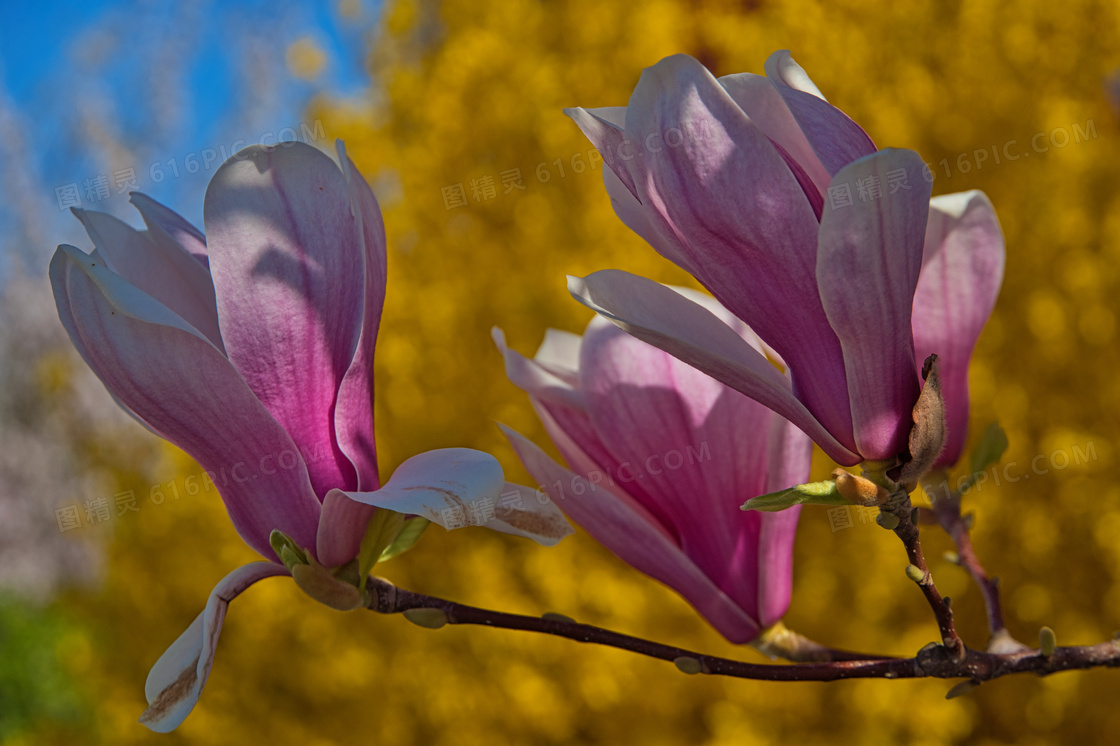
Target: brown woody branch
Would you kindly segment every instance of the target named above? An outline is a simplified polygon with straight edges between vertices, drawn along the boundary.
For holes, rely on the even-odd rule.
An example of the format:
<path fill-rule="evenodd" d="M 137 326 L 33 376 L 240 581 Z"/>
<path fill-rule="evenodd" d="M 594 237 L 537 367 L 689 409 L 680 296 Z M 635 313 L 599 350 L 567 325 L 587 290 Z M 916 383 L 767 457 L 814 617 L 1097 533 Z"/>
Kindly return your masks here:
<path fill-rule="evenodd" d="M 1060 671 L 1102 667 L 1120 667 L 1120 638 L 1096 645 L 1056 648 L 1050 656 L 1034 651 L 1003 653 L 980 652 L 961 647 L 961 655 L 953 654 L 947 646 L 930 643 L 913 658 L 901 659 L 840 661 L 788 664 L 755 664 L 708 655 L 619 633 L 552 615 L 541 617 L 512 614 L 478 608 L 398 588 L 384 579 L 371 577 L 369 581 L 370 602 L 367 608 L 385 615 L 416 610 L 432 610 L 420 621 L 427 627 L 445 624 L 470 624 L 548 634 L 582 642 L 608 646 L 675 663 L 683 671 L 771 681 L 826 681 L 859 678 L 966 678 L 978 683 L 1015 673 L 1032 673 L 1043 675 Z"/>

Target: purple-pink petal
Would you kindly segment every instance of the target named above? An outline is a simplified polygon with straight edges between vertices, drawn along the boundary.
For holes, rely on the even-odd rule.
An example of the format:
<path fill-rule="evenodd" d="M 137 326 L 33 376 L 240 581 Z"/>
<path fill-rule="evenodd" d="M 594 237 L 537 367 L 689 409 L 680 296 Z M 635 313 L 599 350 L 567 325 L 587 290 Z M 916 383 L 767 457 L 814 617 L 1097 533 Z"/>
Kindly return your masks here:
<path fill-rule="evenodd" d="M 822 100 L 826 100 L 823 94 L 803 68 L 793 60 L 792 56 L 788 50 L 777 50 L 769 56 L 764 65 L 766 76 L 776 86 L 788 88 L 809 94 Z"/>
<path fill-rule="evenodd" d="M 651 219 L 651 214 L 626 187 L 610 167 L 603 167 L 604 184 L 614 210 L 623 223 L 653 247 L 659 254 L 692 274 L 696 274 L 696 270 L 692 265 L 688 253 L 681 243 L 681 237 L 674 234 L 663 234 Z"/>
<path fill-rule="evenodd" d="M 844 465 L 856 464 L 862 459 L 822 425 L 790 389 L 789 383 L 760 352 L 749 344 L 734 330 L 706 309 L 676 292 L 650 280 L 616 270 L 604 270 L 582 278 L 569 277 L 569 289 L 575 298 L 639 339 L 661 349 L 753 399 L 794 423 L 811 437 L 833 459 Z M 848 401 L 846 390 L 842 402 Z"/>
<path fill-rule="evenodd" d="M 758 600 L 758 618 L 763 627 L 767 627 L 779 620 L 788 608 L 792 591 L 793 563 L 793 547 L 801 506 L 795 506 L 786 510 L 772 513 L 757 513 L 761 519 L 757 542 L 757 566 L 764 570 L 759 575 Z M 774 492 L 804 482 L 810 473 L 812 452 L 812 441 L 796 427 L 780 416 L 771 419 L 769 431 L 767 479 L 764 493 Z"/>
<path fill-rule="evenodd" d="M 365 218 L 365 196 L 352 202 L 349 185 L 338 167 L 328 156 L 309 145 L 297 142 L 270 147 L 256 146 L 243 150 L 220 167 L 207 189 L 204 212 L 209 253 L 223 338 L 230 360 L 303 453 L 316 494 L 322 496 L 331 488 L 357 486 L 357 472 L 337 441 L 335 433 L 336 393 L 355 356 L 366 311 L 366 237 L 351 204 L 358 203 Z"/>
<path fill-rule="evenodd" d="M 331 490 L 324 497 L 317 531 L 315 544 L 318 561 L 325 567 L 335 567 L 344 564 L 357 557 L 370 520 L 378 508 L 352 500 L 343 491 Z"/>
<path fill-rule="evenodd" d="M 758 584 L 758 539 L 761 515 L 740 510 L 741 499 L 765 493 L 766 487 L 769 424 L 775 415 L 764 407 L 666 353 L 635 338 L 601 318 L 595 319 L 584 336 L 580 369 L 582 387 L 596 432 L 616 461 L 631 464 L 639 478 L 624 488 L 676 534 L 681 549 L 702 571 L 750 615 L 757 616 Z"/>
<path fill-rule="evenodd" d="M 830 200 L 822 217 L 816 273 L 821 298 L 830 323 L 842 343 L 857 450 L 866 459 L 887 459 L 904 451 L 911 423 L 910 414 L 919 392 L 911 325 L 911 311 L 921 265 L 931 184 L 922 178 L 923 163 L 914 151 L 887 149 L 846 166 L 834 177 L 832 189 L 847 185 L 854 198 L 848 203 Z"/>
<path fill-rule="evenodd" d="M 219 349 L 223 348 L 218 321 L 213 284 L 206 268 L 189 255 L 183 247 L 163 235 L 138 231 L 113 216 L 101 212 L 73 209 L 72 211 L 81 221 L 101 257 L 109 268 L 135 286 L 162 303 L 203 334 Z"/>
<path fill-rule="evenodd" d="M 774 83 L 765 77 L 748 73 L 721 76 L 718 81 L 757 127 L 774 143 L 787 153 L 804 171 L 810 178 L 820 195 L 824 195 L 831 180 L 831 175 L 819 160 Z"/>
<path fill-rule="evenodd" d="M 167 308 L 79 250 L 62 245 L 51 261 L 50 274 L 60 318 L 80 354 L 110 392 L 155 432 L 192 455 L 215 481 L 236 529 L 249 545 L 266 557 L 274 556 L 268 538 L 272 530 L 281 529 L 304 547 L 313 547 L 320 509 L 304 465 L 291 438 L 262 405 L 221 352 L 200 333 Z"/>
<path fill-rule="evenodd" d="M 936 197 L 931 201 L 925 239 L 923 264 L 914 299 L 912 324 L 918 365 L 930 354 L 938 354 L 942 396 L 946 405 L 947 441 L 934 468 L 953 466 L 960 457 L 967 434 L 969 411 L 968 368 L 973 348 L 994 307 L 1003 277 L 1005 258 L 1004 242 L 996 214 L 988 198 L 981 192 L 972 191 Z"/>
<path fill-rule="evenodd" d="M 829 174 L 835 175 L 845 166 L 858 159 L 876 152 L 876 147 L 866 132 L 843 112 L 827 102 L 802 68 L 793 60 L 788 51 L 782 50 L 772 54 L 765 64 L 767 76 L 775 85 L 821 163 Z"/>
<path fill-rule="evenodd" d="M 194 259 L 205 268 L 209 268 L 208 253 L 204 236 L 196 227 L 169 208 L 140 192 L 131 192 L 130 201 L 140 213 L 150 233 L 155 237 L 165 236 L 176 243 Z"/>
<path fill-rule="evenodd" d="M 623 111 L 622 107 L 613 107 L 606 109 L 590 110 L 578 107 L 565 109 L 564 113 L 572 119 L 600 153 L 604 163 L 620 180 L 626 188 L 637 198 L 639 193 L 627 164 L 637 156 L 633 144 L 627 139 L 621 125 L 611 121 L 613 115 Z"/>
<path fill-rule="evenodd" d="M 535 363 L 570 385 L 578 387 L 578 370 L 580 350 L 582 340 L 579 335 L 555 329 L 550 328 L 545 331 L 545 336 L 533 359 Z"/>
<path fill-rule="evenodd" d="M 638 199 L 628 164 L 638 153 L 633 142 L 624 138 L 612 145 L 608 142 L 604 145 L 611 148 L 612 160 L 602 169 L 604 184 L 614 210 L 623 223 L 649 243 L 663 256 L 693 274 L 687 252 L 680 243 L 677 236 L 662 233 L 652 220 L 652 216 Z M 587 114 L 615 128 L 619 132 L 611 134 L 613 139 L 623 132 L 625 127 L 626 107 L 607 107 L 584 111 L 582 115 L 573 110 L 569 113 L 578 124 Z M 589 127 L 582 130 L 587 134 Z"/>
<path fill-rule="evenodd" d="M 788 363 L 797 395 L 830 432 L 844 440 L 852 429 L 849 409 L 835 405 L 846 397 L 842 351 L 823 310 L 815 281 L 818 222 L 813 206 L 786 159 L 707 70 L 690 56 L 674 55 L 645 70 L 627 106 L 626 136 L 635 142 L 658 148 L 631 162 L 640 198 L 656 231 L 676 239 L 689 261 L 684 265 L 725 306 L 771 344 Z"/>
<path fill-rule="evenodd" d="M 550 365 L 544 363 L 540 360 L 529 360 L 507 346 L 504 333 L 497 326 L 492 331 L 492 338 L 499 351 L 503 356 L 506 374 L 510 381 L 534 398 L 579 410 L 583 409 L 583 397 L 576 386 L 577 381 L 572 379 L 578 375 L 574 367 L 570 371 L 570 377 L 566 380 L 562 369 L 554 363 Z"/>
<path fill-rule="evenodd" d="M 527 393 L 553 441 L 560 444 L 562 434 L 577 444 L 582 453 L 590 454 L 597 464 L 617 474 L 619 465 L 601 441 L 585 408 L 584 394 L 579 387 L 579 337 L 571 335 L 575 342 L 560 335 L 556 330 L 550 330 L 533 360 L 528 359 L 506 345 L 504 334 L 496 327 L 491 334 L 504 359 L 506 374 L 510 381 Z M 558 446 L 565 459 L 570 462 L 575 455 Z"/>
<path fill-rule="evenodd" d="M 555 503 L 594 538 L 626 563 L 674 589 L 731 642 L 744 643 L 756 638 L 760 625 L 708 578 L 682 550 L 654 517 L 616 488 L 599 484 L 594 491 L 587 489 L 588 479 L 598 468 L 588 459 L 581 459 L 587 468 L 572 464 L 574 471 L 559 466 L 534 444 L 508 428 L 502 427 L 503 431 L 523 464 Z M 566 450 L 579 451 L 573 443 L 566 443 Z M 570 486 L 583 482 L 579 490 Z"/>
<path fill-rule="evenodd" d="M 145 693 L 149 706 L 141 716 L 140 722 L 155 732 L 166 733 L 178 727 L 189 714 L 199 699 L 212 667 L 217 645 L 229 603 L 253 584 L 265 578 L 288 575 L 287 569 L 275 563 L 255 562 L 238 568 L 221 580 L 211 592 L 204 610 L 157 661 L 151 670 L 145 684 Z"/>
<path fill-rule="evenodd" d="M 339 388 L 335 413 L 335 426 L 339 447 L 352 463 L 357 473 L 357 487 L 361 490 L 377 489 L 379 483 L 374 432 L 374 351 L 386 289 L 386 240 L 380 209 L 373 193 L 339 142 L 339 156 L 350 193 L 351 211 L 357 221 L 365 279 L 361 334 L 352 360 Z"/>

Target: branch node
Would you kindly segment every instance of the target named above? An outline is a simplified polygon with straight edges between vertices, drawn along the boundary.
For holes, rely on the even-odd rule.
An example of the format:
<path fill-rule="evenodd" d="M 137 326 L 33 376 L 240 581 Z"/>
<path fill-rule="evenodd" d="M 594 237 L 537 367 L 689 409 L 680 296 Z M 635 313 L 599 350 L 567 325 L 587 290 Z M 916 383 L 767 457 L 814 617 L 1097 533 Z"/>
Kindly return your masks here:
<path fill-rule="evenodd" d="M 989 641 L 986 652 L 996 655 L 1008 655 L 1032 652 L 1030 647 L 1014 639 L 1006 629 L 999 629 L 994 632 Z"/>
<path fill-rule="evenodd" d="M 398 595 L 396 586 L 386 579 L 375 576 L 368 576 L 366 589 L 369 595 L 369 601 L 367 606 L 370 610 L 385 614 L 397 613 L 402 610 L 398 607 Z"/>

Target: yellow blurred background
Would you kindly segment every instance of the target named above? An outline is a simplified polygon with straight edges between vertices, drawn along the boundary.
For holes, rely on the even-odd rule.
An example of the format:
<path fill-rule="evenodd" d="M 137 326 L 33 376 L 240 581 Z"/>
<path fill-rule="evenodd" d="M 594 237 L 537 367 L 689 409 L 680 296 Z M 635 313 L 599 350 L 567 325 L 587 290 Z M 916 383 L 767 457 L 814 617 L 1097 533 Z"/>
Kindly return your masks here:
<path fill-rule="evenodd" d="M 689 2 L 390 1 L 367 49 L 374 92 L 360 100 L 319 97 L 308 105 L 330 138 L 341 137 L 382 201 L 389 239 L 389 289 L 377 352 L 377 431 L 383 475 L 417 451 L 465 445 L 496 453 L 513 481 L 530 481 L 493 424 L 497 420 L 548 444 L 524 396 L 506 381 L 488 330 L 498 324 L 521 352 L 532 353 L 548 326 L 581 332 L 590 315 L 566 293 L 564 277 L 613 266 L 681 285 L 692 282 L 621 225 L 610 209 L 589 144 L 560 109 L 625 104 L 642 69 L 671 53 L 690 52 L 717 74 L 758 72 L 770 52 L 787 47 L 828 98 L 866 128 L 878 145 L 914 148 L 932 166 L 934 195 L 980 188 L 992 198 L 1006 235 L 1008 275 L 994 316 L 980 341 L 972 369 L 974 433 L 998 419 L 1011 439 L 999 475 L 967 498 L 981 560 L 1002 582 L 1008 627 L 1017 638 L 1035 645 L 1040 625 L 1053 626 L 1060 644 L 1099 643 L 1120 628 L 1120 490 L 1114 479 L 1120 423 L 1117 336 L 1120 246 L 1120 115 L 1105 96 L 1104 79 L 1120 66 L 1120 7 L 1114 2 Z M 86 445 L 116 472 L 115 491 L 136 490 L 141 508 L 118 521 L 107 551 L 104 584 L 65 591 L 51 606 L 65 621 L 52 650 L 84 704 L 81 717 L 37 723 L 8 740 L 13 744 L 584 744 L 984 744 L 1115 743 L 1120 734 L 1120 673 L 1106 670 L 997 680 L 948 702 L 946 681 L 871 681 L 824 684 L 775 684 L 683 675 L 670 664 L 557 639 L 476 628 L 419 629 L 399 617 L 334 612 L 305 598 L 289 580 L 264 581 L 232 604 L 209 683 L 195 712 L 170 736 L 156 736 L 137 724 L 147 669 L 200 610 L 214 582 L 254 556 L 237 538 L 215 494 L 185 495 L 184 484 L 200 469 L 172 448 L 148 448 L 144 470 L 104 444 L 112 434 L 93 429 Z M 580 532 L 552 550 L 484 531 L 430 529 L 416 549 L 382 567 L 398 585 L 474 604 L 532 614 L 555 610 L 589 623 L 713 653 L 761 662 L 760 654 L 728 645 L 671 592 L 622 564 Z M 903 572 L 905 558 L 895 538 L 854 511 L 845 529 L 822 508 L 806 508 L 801 519 L 789 626 L 826 644 L 907 656 L 937 637 L 931 614 Z M 935 529 L 923 533 L 935 579 L 953 603 L 965 642 L 980 648 L 987 641 L 982 601 L 962 570 L 939 558 L 950 545 Z M 44 392 L 65 398 L 70 356 L 42 363 Z M 288 50 L 291 75 L 312 76 L 323 63 L 312 44 Z M 169 498 L 157 508 L 147 497 L 156 482 Z"/>

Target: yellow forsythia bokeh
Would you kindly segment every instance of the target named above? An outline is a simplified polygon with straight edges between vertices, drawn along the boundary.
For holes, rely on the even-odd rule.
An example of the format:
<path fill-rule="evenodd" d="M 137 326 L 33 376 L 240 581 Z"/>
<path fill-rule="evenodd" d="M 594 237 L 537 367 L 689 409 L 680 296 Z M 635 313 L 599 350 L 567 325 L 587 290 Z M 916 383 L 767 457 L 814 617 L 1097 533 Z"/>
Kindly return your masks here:
<path fill-rule="evenodd" d="M 1052 626 L 1060 644 L 1099 643 L 1120 628 L 1120 488 L 1116 481 L 1120 419 L 1120 335 L 1120 113 L 1110 107 L 1101 82 L 1120 65 L 1120 6 L 1111 1 L 721 2 L 389 1 L 367 56 L 375 90 L 361 101 L 314 101 L 310 115 L 346 145 L 382 200 L 389 240 L 389 289 L 377 350 L 377 432 L 384 475 L 409 455 L 435 447 L 468 446 L 495 452 L 513 479 L 528 480 L 491 421 L 502 421 L 547 444 L 524 396 L 506 381 L 488 330 L 501 324 L 515 348 L 532 353 L 548 326 L 581 332 L 590 315 L 566 293 L 564 276 L 615 266 L 675 284 L 691 282 L 615 219 L 601 184 L 601 164 L 561 107 L 624 105 L 643 68 L 676 51 L 693 54 L 718 74 L 759 71 L 772 50 L 788 47 L 828 98 L 865 127 L 878 145 L 914 148 L 932 166 L 934 194 L 982 188 L 997 208 L 1008 244 L 1005 288 L 972 364 L 973 434 L 997 418 L 1012 442 L 1001 466 L 968 498 L 979 556 L 1001 581 L 1008 626 L 1016 638 L 1035 645 L 1040 625 Z M 118 523 L 103 589 L 70 592 L 57 602 L 77 624 L 57 644 L 57 653 L 92 703 L 91 720 L 80 726 L 42 726 L 19 743 L 364 744 L 799 744 L 1112 744 L 1120 733 L 1120 674 L 1107 670 L 997 680 L 947 702 L 945 680 L 772 684 L 681 674 L 670 664 L 557 639 L 476 628 L 420 629 L 397 617 L 332 612 L 304 597 L 289 580 L 264 581 L 232 604 L 210 681 L 195 712 L 175 734 L 160 738 L 137 725 L 147 669 L 201 608 L 211 587 L 225 572 L 254 557 L 235 535 L 214 493 L 182 493 L 197 467 L 168 448 L 159 508 L 151 505 L 149 484 L 122 483 L 142 495 L 143 509 Z M 674 594 L 620 563 L 581 532 L 552 550 L 472 528 L 449 533 L 433 527 L 416 550 L 383 566 L 385 575 L 402 586 L 475 604 L 534 614 L 548 611 L 694 649 L 760 661 L 758 653 L 726 644 Z M 920 594 L 907 579 L 898 540 L 853 510 L 849 527 L 822 508 L 806 508 L 799 536 L 790 626 L 826 644 L 909 656 L 938 634 Z M 962 571 L 940 558 L 950 544 L 934 529 L 923 533 L 935 578 L 954 606 L 965 641 L 981 647 L 986 639 L 982 602 Z"/>

